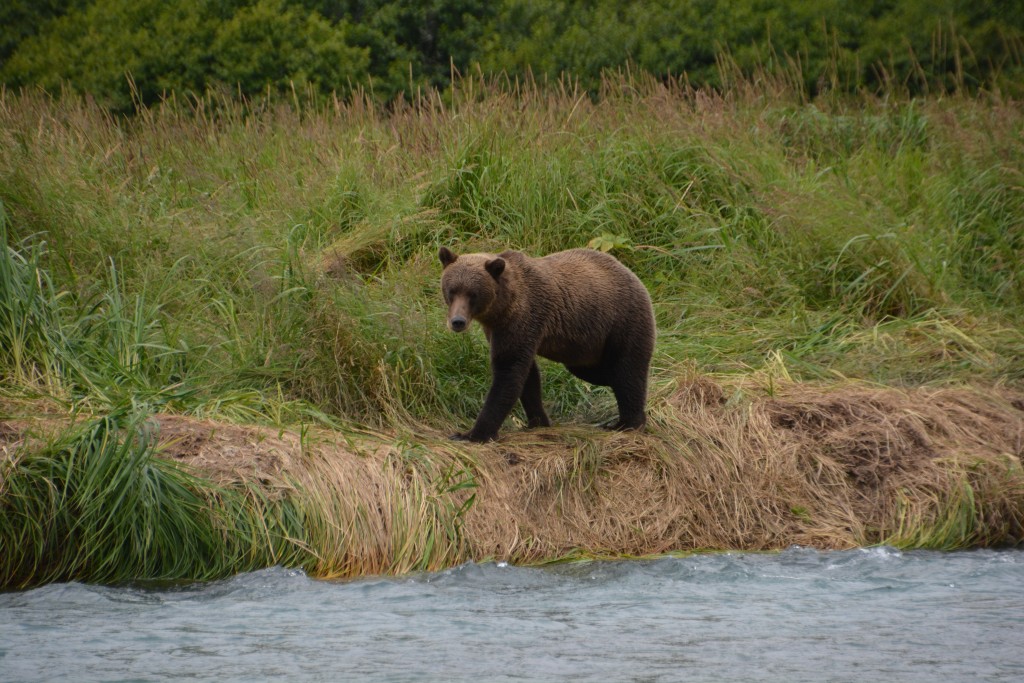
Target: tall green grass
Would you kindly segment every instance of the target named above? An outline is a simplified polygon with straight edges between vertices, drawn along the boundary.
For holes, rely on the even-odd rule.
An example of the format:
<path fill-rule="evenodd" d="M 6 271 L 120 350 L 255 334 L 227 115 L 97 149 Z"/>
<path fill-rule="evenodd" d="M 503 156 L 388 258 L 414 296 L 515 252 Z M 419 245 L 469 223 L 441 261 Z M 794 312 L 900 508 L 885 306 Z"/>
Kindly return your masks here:
<path fill-rule="evenodd" d="M 534 254 L 590 244 L 610 250 L 639 274 L 654 296 L 659 328 L 656 372 L 668 376 L 676 363 L 692 362 L 709 371 L 746 372 L 780 353 L 798 380 L 839 375 L 893 384 L 969 379 L 1019 380 L 1023 347 L 1018 334 L 1024 302 L 1024 200 L 1019 190 L 1024 122 L 1018 106 L 985 96 L 919 100 L 830 98 L 812 102 L 778 82 L 716 94 L 637 78 L 610 82 L 597 102 L 575 91 L 463 81 L 445 101 L 427 98 L 387 113 L 364 101 L 304 106 L 208 99 L 160 106 L 131 119 L 115 119 L 86 101 L 4 92 L 0 114 L 7 141 L 0 152 L 0 187 L 11 259 L 24 261 L 22 282 L 50 302 L 47 315 L 60 319 L 58 339 L 37 343 L 41 356 L 25 367 L 27 350 L 13 344 L 5 364 L 15 386 L 38 383 L 109 406 L 142 397 L 175 410 L 210 415 L 222 409 L 250 419 L 267 411 L 287 421 L 306 411 L 378 427 L 420 420 L 437 426 L 467 419 L 478 409 L 488 372 L 481 338 L 445 335 L 436 289 L 438 244 L 464 249 L 522 249 Z M 546 365 L 546 396 L 567 419 L 601 410 L 601 396 Z M 12 321 L 3 334 L 26 335 Z"/>
<path fill-rule="evenodd" d="M 293 507 L 286 501 L 270 501 L 257 487 L 221 488 L 188 473 L 154 454 L 153 428 L 142 415 L 116 411 L 74 427 L 47 443 L 28 443 L 2 463 L 3 514 L 0 523 L 0 539 L 4 548 L 0 565 L 0 586 L 20 587 L 61 580 L 78 580 L 109 583 L 140 579 L 211 579 L 276 563 L 292 565 L 308 563 L 312 557 L 298 541 L 305 532 Z"/>

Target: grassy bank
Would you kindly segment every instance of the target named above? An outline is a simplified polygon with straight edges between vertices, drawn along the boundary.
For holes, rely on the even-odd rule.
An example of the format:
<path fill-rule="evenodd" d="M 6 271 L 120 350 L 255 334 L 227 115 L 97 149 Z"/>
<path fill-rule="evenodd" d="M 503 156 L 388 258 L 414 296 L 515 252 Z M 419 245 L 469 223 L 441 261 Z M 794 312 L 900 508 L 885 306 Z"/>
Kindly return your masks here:
<path fill-rule="evenodd" d="M 711 549 L 776 550 L 795 544 L 821 548 L 845 548 L 883 543 L 905 548 L 953 549 L 1014 544 L 1024 541 L 1024 472 L 1020 464 L 1024 393 L 960 388 L 898 390 L 854 384 L 824 387 L 801 384 L 720 384 L 702 375 L 663 384 L 652 402 L 652 424 L 647 434 L 611 433 L 578 425 L 511 433 L 493 445 L 452 444 L 437 430 L 407 433 L 241 426 L 177 415 L 105 415 L 69 427 L 65 416 L 9 421 L 0 436 L 0 446 L 13 455 L 5 462 L 1 534 L 6 550 L 0 561 L 0 586 L 21 587 L 62 580 L 110 582 L 143 579 L 203 579 L 275 564 L 301 567 L 315 577 L 343 577 L 439 569 L 473 559 L 534 563 L 568 558 L 637 556 Z"/>
<path fill-rule="evenodd" d="M 208 100 L 164 105 L 129 120 L 113 118 L 86 101 L 0 93 L 0 198 L 5 249 L 0 261 L 0 404 L 6 423 L 3 546 L 31 554 L 4 569 L 5 586 L 62 578 L 203 577 L 283 561 L 326 575 L 436 567 L 475 556 L 536 561 L 572 552 L 637 553 L 696 547 L 778 547 L 794 541 L 836 546 L 883 541 L 937 547 L 1020 541 L 1020 392 L 1024 378 L 1024 117 L 1018 104 L 984 96 L 918 100 L 859 98 L 807 102 L 782 79 L 735 83 L 724 95 L 636 79 L 607 82 L 597 101 L 574 92 L 464 81 L 452 95 L 385 112 L 359 101 L 322 107 Z M 490 382 L 483 336 L 446 334 L 437 286 L 439 244 L 472 251 L 517 248 L 537 254 L 589 244 L 610 250 L 640 275 L 654 298 L 659 334 L 653 373 L 653 433 L 636 441 L 583 428 L 613 415 L 610 394 L 580 383 L 554 364 L 543 365 L 545 402 L 559 427 L 549 448 L 514 415 L 499 446 L 459 449 L 439 438 L 473 419 Z M 763 489 L 725 487 L 723 473 L 753 467 L 779 446 L 745 431 L 746 420 L 768 420 L 771 434 L 787 432 L 758 411 L 803 387 L 819 392 L 876 390 L 910 397 L 909 421 L 923 392 L 967 391 L 967 414 L 942 402 L 914 434 L 883 431 L 871 451 L 900 464 L 878 470 L 879 509 L 860 509 L 864 477 L 844 461 L 865 452 L 853 435 L 829 440 L 832 427 L 852 430 L 891 409 L 876 401 L 836 422 L 807 417 L 813 428 L 773 485 L 783 497 L 747 508 Z M 664 519 L 736 520 L 737 534 L 653 532 L 661 522 L 634 520 L 609 537 L 525 531 L 535 498 L 503 498 L 516 543 L 465 530 L 501 497 L 486 484 L 525 469 L 540 482 L 566 477 L 581 488 L 542 509 L 552 524 L 570 524 L 574 497 L 589 497 L 609 515 L 622 499 L 615 467 L 649 465 L 651 487 L 680 476 L 708 483 L 658 500 Z M 181 471 L 143 427 L 163 415 L 297 434 L 299 457 L 273 485 L 248 476 L 211 481 L 209 463 Z M 125 469 L 134 487 L 152 481 L 142 498 L 89 496 L 90 504 L 125 511 L 124 523 L 143 530 L 149 523 L 129 511 L 167 506 L 190 510 L 167 536 L 122 546 L 101 569 L 68 560 L 95 537 L 52 536 L 57 528 L 85 529 L 82 503 L 67 497 L 77 476 L 95 486 Z M 347 435 L 354 470 L 327 488 L 307 479 L 329 456 L 300 457 L 320 433 Z M 673 395 L 705 375 L 724 392 L 722 410 L 704 411 L 720 425 L 700 431 Z M 352 490 L 400 497 L 381 522 Z M 152 557 L 174 546 L 189 554 L 157 568 Z M 364 550 L 379 533 L 402 552 Z M 824 483 L 816 493 L 798 493 L 812 470 Z M 9 520 L 51 519 L 50 532 Z M 996 421 L 970 432 L 968 414 Z M 242 457 L 254 436 L 220 459 Z M 741 445 L 725 461 L 707 453 Z M 628 543 L 628 529 L 656 543 Z M 928 457 L 910 458 L 920 440 Z"/>

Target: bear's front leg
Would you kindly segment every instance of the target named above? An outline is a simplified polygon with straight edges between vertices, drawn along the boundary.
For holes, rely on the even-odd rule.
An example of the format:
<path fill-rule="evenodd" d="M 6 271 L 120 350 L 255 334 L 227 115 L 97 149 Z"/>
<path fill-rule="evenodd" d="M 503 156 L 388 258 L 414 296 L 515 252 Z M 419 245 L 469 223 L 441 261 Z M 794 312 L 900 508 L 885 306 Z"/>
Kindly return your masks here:
<path fill-rule="evenodd" d="M 456 434 L 451 437 L 456 440 L 466 440 L 479 443 L 496 440 L 500 427 L 521 396 L 534 362 L 533 354 L 492 353 L 492 383 L 483 407 L 472 429 L 464 434 Z"/>
<path fill-rule="evenodd" d="M 550 427 L 551 423 L 543 407 L 540 374 L 535 358 L 528 373 L 520 400 L 527 418 L 527 428 Z"/>

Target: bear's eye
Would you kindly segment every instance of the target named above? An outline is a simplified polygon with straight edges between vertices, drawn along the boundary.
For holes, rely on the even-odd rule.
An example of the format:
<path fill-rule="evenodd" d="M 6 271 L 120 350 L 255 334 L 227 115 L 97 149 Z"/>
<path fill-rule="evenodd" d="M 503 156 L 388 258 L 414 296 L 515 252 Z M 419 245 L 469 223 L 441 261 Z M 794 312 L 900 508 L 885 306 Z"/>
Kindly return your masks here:
<path fill-rule="evenodd" d="M 452 291 L 451 289 L 448 289 L 444 290 L 443 295 L 445 302 L 450 304 L 452 299 Z"/>

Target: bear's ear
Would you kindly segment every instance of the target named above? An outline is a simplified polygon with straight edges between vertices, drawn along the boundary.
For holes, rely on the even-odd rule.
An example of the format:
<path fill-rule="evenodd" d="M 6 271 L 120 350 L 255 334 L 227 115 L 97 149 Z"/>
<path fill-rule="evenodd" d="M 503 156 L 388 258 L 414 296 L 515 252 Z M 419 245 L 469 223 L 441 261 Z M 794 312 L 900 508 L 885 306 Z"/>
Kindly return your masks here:
<path fill-rule="evenodd" d="M 505 260 L 497 256 L 496 258 L 489 260 L 485 264 L 485 268 L 492 277 L 497 280 L 504 270 L 506 264 Z"/>
<path fill-rule="evenodd" d="M 442 246 L 439 251 L 439 259 L 443 266 L 446 267 L 457 260 L 458 256 L 445 246 Z"/>

